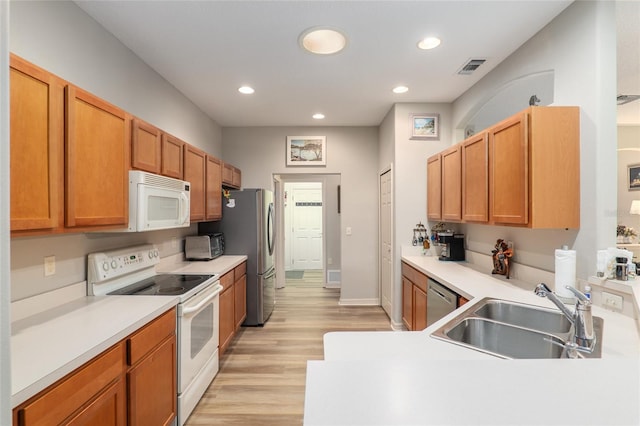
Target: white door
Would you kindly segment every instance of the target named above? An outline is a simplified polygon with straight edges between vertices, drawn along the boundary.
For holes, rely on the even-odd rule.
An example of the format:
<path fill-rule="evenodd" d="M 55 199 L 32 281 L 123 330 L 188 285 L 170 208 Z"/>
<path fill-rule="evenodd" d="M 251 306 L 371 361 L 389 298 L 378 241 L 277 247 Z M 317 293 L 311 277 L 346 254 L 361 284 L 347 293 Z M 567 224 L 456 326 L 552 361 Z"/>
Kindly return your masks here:
<path fill-rule="evenodd" d="M 294 188 L 291 195 L 292 213 L 292 244 L 291 248 L 292 262 L 292 268 L 296 270 L 323 269 L 323 257 L 322 220 L 323 216 L 322 195 L 322 189 L 321 184 L 316 184 L 317 188 Z"/>
<path fill-rule="evenodd" d="M 380 216 L 380 263 L 380 282 L 381 304 L 383 308 L 391 318 L 392 300 L 392 287 L 393 279 L 392 262 L 392 218 L 391 214 L 392 210 L 392 196 L 391 173 L 392 172 L 388 171 L 380 176 Z"/>

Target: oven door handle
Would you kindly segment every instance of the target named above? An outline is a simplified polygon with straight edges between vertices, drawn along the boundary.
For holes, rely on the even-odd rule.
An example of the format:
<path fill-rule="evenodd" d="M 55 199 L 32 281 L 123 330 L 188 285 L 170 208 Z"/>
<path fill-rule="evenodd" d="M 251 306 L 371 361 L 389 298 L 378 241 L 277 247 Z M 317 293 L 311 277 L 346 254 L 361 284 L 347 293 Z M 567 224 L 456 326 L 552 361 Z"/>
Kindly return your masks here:
<path fill-rule="evenodd" d="M 182 312 L 182 316 L 187 316 L 198 311 L 210 302 L 214 297 L 218 296 L 222 289 L 223 288 L 219 287 L 214 291 L 213 290 L 212 294 L 207 297 L 200 302 L 195 306 L 191 307 L 183 307 Z"/>

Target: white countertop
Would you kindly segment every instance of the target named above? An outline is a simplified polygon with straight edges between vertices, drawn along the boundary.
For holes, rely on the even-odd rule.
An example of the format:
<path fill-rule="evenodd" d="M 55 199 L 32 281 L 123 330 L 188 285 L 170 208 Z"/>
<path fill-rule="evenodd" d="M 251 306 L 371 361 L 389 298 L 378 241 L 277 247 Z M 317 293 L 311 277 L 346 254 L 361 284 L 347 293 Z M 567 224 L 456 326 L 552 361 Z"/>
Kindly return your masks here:
<path fill-rule="evenodd" d="M 604 318 L 603 354 L 600 360 L 504 360 L 430 337 L 431 333 L 463 310 L 469 309 L 483 297 L 487 296 L 556 308 L 549 300 L 538 297 L 518 283 L 483 274 L 463 264 L 438 261 L 435 257 L 405 256 L 403 260 L 464 296 L 474 300 L 422 331 L 410 332 L 337 332 L 324 335 L 325 361 L 308 361 L 304 425 L 365 425 L 540 424 L 640 424 L 640 340 L 635 319 L 593 305 L 593 314 Z"/>
<path fill-rule="evenodd" d="M 223 275 L 242 263 L 247 260 L 247 256 L 243 255 L 224 255 L 212 260 L 206 261 L 186 261 L 183 254 L 176 255 L 167 257 L 162 259 L 159 265 L 155 266 L 158 272 L 168 272 L 188 274 L 190 273 L 207 274 L 218 274 Z"/>
<path fill-rule="evenodd" d="M 179 298 L 172 296 L 92 296 L 79 298 L 49 310 L 12 322 L 11 351 L 11 394 L 12 409 L 93 358 L 178 303 Z"/>

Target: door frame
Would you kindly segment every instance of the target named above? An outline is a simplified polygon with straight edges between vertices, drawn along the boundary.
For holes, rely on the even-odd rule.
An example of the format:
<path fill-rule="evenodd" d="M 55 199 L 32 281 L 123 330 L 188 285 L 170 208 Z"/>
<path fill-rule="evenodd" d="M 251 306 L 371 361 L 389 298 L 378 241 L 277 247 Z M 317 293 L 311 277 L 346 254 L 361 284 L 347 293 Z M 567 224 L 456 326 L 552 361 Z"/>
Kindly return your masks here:
<path fill-rule="evenodd" d="M 381 206 L 381 179 L 384 174 L 389 173 L 390 183 L 390 193 L 391 211 L 389 220 L 391 251 L 389 255 L 391 261 L 389 275 L 391 289 L 390 296 L 390 312 L 386 312 L 393 325 L 394 310 L 396 307 L 396 303 L 395 269 L 395 254 L 394 243 L 395 235 L 394 216 L 395 194 L 393 182 L 394 182 L 393 168 L 393 164 L 389 164 L 386 168 L 382 169 L 379 173 L 378 180 L 378 242 L 379 240 L 378 265 L 379 270 L 378 273 L 379 280 L 378 287 L 378 295 L 381 308 L 383 304 L 382 291 L 382 281 L 383 277 L 382 272 L 382 235 Z"/>
<path fill-rule="evenodd" d="M 289 174 L 285 173 L 274 173 L 273 177 L 275 193 L 276 217 L 276 288 L 285 288 L 285 254 L 284 243 L 285 239 L 284 206 L 284 184 L 290 182 L 322 182 L 323 215 L 322 224 L 323 239 L 322 243 L 323 255 L 323 265 L 322 269 L 323 279 L 323 286 L 327 287 L 327 235 L 326 230 L 327 216 L 327 212 L 324 207 L 326 203 L 326 194 L 327 188 L 325 175 L 341 175 L 334 173 L 316 174 L 294 173 Z"/>

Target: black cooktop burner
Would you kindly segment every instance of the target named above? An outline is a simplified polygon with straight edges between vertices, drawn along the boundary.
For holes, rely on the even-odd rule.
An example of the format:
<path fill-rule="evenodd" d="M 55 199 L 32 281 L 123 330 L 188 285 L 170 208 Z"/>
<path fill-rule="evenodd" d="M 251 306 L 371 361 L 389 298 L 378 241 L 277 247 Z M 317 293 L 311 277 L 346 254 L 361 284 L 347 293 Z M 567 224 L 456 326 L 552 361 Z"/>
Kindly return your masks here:
<path fill-rule="evenodd" d="M 138 282 L 107 294 L 112 295 L 178 295 L 185 294 L 203 283 L 213 277 L 213 275 L 193 275 L 171 274 L 159 274 L 149 278 Z"/>

